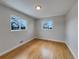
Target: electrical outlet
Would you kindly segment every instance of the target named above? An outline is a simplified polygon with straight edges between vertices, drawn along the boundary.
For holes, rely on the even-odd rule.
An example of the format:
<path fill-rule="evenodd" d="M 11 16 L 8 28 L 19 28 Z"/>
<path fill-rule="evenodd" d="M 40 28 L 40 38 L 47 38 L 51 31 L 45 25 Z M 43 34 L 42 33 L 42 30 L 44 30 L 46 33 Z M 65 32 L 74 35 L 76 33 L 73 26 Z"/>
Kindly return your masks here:
<path fill-rule="evenodd" d="M 20 43 L 23 43 L 23 40 L 21 40 Z"/>

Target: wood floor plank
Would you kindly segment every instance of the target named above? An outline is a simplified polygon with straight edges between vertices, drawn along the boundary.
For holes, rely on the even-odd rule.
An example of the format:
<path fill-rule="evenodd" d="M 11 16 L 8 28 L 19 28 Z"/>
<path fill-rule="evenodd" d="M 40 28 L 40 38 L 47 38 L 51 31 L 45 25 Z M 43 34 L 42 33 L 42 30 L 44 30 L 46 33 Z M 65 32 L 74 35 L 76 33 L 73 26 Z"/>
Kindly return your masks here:
<path fill-rule="evenodd" d="M 56 42 L 54 41 L 50 41 L 38 39 L 35 39 L 33 40 L 28 43 L 27 43 L 20 47 L 4 55 L 0 57 L 0 59 L 74 59 L 73 55 L 71 53 L 65 43 Z"/>

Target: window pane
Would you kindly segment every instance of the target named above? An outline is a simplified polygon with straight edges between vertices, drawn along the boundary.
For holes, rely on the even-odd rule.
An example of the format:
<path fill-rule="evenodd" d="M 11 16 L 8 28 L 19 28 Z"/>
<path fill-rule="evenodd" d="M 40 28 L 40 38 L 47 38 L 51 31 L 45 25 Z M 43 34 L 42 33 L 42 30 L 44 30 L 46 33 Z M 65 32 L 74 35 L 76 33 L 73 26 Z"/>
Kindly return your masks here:
<path fill-rule="evenodd" d="M 16 16 L 12 16 L 10 20 L 11 24 L 11 30 L 23 30 L 27 29 L 27 24 L 26 20 L 25 20 L 20 17 Z"/>
<path fill-rule="evenodd" d="M 51 21 L 45 21 L 43 24 L 43 29 L 52 29 L 53 27 L 53 22 Z"/>

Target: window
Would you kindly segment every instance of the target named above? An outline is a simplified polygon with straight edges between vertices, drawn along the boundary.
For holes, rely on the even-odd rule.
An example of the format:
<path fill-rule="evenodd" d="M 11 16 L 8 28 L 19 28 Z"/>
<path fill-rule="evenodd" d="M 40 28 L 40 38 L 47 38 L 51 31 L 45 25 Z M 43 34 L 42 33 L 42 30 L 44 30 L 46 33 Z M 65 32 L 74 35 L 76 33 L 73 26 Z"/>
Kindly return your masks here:
<path fill-rule="evenodd" d="M 43 29 L 52 29 L 53 27 L 53 22 L 51 21 L 46 21 L 44 22 L 43 23 Z"/>
<path fill-rule="evenodd" d="M 11 16 L 10 21 L 10 26 L 12 31 L 13 31 L 26 30 L 27 28 L 27 24 L 26 20 L 23 19 L 17 16 Z"/>

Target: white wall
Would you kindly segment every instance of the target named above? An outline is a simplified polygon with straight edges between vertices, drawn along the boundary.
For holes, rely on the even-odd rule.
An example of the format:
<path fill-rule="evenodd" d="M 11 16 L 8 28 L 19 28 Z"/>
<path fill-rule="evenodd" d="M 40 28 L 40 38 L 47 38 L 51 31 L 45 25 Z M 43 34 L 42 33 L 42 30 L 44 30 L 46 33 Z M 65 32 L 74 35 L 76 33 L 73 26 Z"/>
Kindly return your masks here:
<path fill-rule="evenodd" d="M 77 59 L 78 55 L 78 29 L 77 31 L 78 27 L 77 29 L 78 21 L 78 5 L 77 2 L 66 16 L 66 42 L 70 48 L 72 52 L 76 59 Z"/>
<path fill-rule="evenodd" d="M 0 54 L 4 54 L 5 52 L 9 52 L 7 51 L 17 46 L 19 46 L 20 43 L 19 43 L 21 40 L 26 41 L 30 40 L 34 38 L 34 20 L 31 18 L 30 18 L 27 16 L 15 11 L 0 5 Z M 9 24 L 10 16 L 13 15 L 14 15 L 22 17 L 22 18 L 27 20 L 28 22 L 28 30 L 27 31 L 23 31 L 11 32 L 10 29 L 10 22 Z"/>
<path fill-rule="evenodd" d="M 37 34 L 36 37 L 40 38 L 41 39 L 45 39 L 59 41 L 63 41 L 61 42 L 65 41 L 65 34 L 64 21 L 65 20 L 64 16 L 54 16 L 56 17 L 52 17 L 40 19 L 35 22 L 36 24 L 37 29 L 36 27 L 37 31 L 36 30 Z M 44 30 L 42 27 L 42 22 L 46 21 L 49 20 L 50 20 L 54 22 L 54 26 L 56 26 L 51 30 Z"/>

